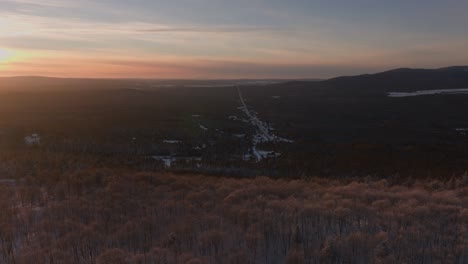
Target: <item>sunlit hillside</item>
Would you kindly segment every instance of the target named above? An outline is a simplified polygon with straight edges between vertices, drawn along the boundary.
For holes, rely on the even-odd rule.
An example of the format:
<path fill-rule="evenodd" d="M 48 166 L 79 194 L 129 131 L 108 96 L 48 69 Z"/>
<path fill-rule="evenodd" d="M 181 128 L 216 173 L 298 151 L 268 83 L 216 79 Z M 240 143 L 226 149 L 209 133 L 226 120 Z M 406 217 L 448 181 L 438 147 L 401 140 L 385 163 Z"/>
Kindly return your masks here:
<path fill-rule="evenodd" d="M 468 259 L 468 207 L 468 177 L 443 181 L 433 180 L 389 179 L 385 180 L 363 179 L 333 180 L 314 177 L 302 180 L 275 180 L 264 177 L 252 179 L 240 179 L 189 174 L 179 175 L 104 168 L 83 168 L 76 161 L 62 163 L 61 171 L 47 170 L 39 163 L 30 163 L 25 178 L 1 180 L 0 261 L 6 263 L 173 263 L 465 263 Z M 19 168 L 14 165 L 1 169 L 5 173 L 29 165 L 25 163 Z M 52 161 L 43 160 L 50 165 Z"/>

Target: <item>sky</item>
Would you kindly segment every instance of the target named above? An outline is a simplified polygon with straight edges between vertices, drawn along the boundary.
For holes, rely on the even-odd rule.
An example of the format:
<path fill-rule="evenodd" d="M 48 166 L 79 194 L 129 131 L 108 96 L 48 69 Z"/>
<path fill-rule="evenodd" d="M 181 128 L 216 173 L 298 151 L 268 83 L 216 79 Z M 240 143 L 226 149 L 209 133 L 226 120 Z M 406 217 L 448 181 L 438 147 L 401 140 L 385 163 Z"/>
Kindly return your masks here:
<path fill-rule="evenodd" d="M 468 0 L 352 0 L 234 0 L 44 0 L 0 0 L 0 76 L 15 76 L 24 75 L 64 77 L 189 79 L 286 78 L 327 78 L 337 76 L 376 72 L 401 67 L 434 68 L 455 65 L 468 65 Z"/>

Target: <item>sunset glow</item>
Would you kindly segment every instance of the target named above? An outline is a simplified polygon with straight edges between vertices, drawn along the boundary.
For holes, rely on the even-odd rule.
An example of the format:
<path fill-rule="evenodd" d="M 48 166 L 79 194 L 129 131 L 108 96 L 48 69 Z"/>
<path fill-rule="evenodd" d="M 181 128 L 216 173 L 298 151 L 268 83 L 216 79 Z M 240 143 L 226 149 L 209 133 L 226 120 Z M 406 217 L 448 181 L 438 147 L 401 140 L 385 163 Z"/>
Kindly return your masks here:
<path fill-rule="evenodd" d="M 468 59 L 468 35 L 466 31 L 468 5 L 466 1 L 428 1 L 422 14 L 418 4 L 399 1 L 391 5 L 386 2 L 360 0 L 351 2 L 331 1 L 308 1 L 296 0 L 291 2 L 249 1 L 191 1 L 185 0 L 172 3 L 165 1 L 82 1 L 58 0 L 35 1 L 29 0 L 0 0 L 0 63 L 10 62 L 8 69 L 2 68 L 0 76 L 31 74 L 38 75 L 89 77 L 199 78 L 321 78 L 366 72 L 374 72 L 395 67 L 439 67 L 450 65 L 464 64 Z M 15 50 L 14 60 L 9 50 Z"/>
<path fill-rule="evenodd" d="M 6 62 L 10 59 L 12 55 L 9 51 L 0 49 L 0 63 L 2 63 Z"/>

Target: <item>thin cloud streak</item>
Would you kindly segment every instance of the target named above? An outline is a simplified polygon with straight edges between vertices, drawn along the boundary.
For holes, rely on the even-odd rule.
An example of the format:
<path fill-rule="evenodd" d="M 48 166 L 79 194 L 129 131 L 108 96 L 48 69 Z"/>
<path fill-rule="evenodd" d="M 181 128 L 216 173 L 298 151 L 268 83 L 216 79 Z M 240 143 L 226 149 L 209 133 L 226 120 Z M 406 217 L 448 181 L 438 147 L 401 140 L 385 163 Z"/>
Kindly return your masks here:
<path fill-rule="evenodd" d="M 134 31 L 144 33 L 148 32 L 153 33 L 165 33 L 178 32 L 201 33 L 237 33 L 260 32 L 279 32 L 290 31 L 293 29 L 274 27 L 246 27 L 222 26 L 210 27 L 202 26 L 197 27 L 177 27 L 157 28 L 137 29 Z"/>
<path fill-rule="evenodd" d="M 64 7 L 75 6 L 77 5 L 77 1 L 57 0 L 42 0 L 39 2 L 36 0 L 2 0 L 1 2 L 13 4 L 24 5 L 34 6 L 49 7 Z"/>
<path fill-rule="evenodd" d="M 413 14 L 419 18 L 413 18 L 400 0 L 394 4 L 380 3 L 369 7 L 365 0 L 357 0 L 354 4 L 328 2 L 320 4 L 309 1 L 293 0 L 289 2 L 275 1 L 253 1 L 241 0 L 235 3 L 222 0 L 216 1 L 204 1 L 182 0 L 177 3 L 159 0 L 112 1 L 68 0 L 0 0 L 0 50 L 13 51 L 18 54 L 2 64 L 2 74 L 8 73 L 41 70 L 39 66 L 27 66 L 28 62 L 48 67 L 44 62 L 68 65 L 69 67 L 49 67 L 47 73 L 55 75 L 64 74 L 76 76 L 80 74 L 90 74 L 156 77 L 163 75 L 183 78 L 183 74 L 202 77 L 220 76 L 263 77 L 267 76 L 324 78 L 339 75 L 367 72 L 396 67 L 440 67 L 452 64 L 465 64 L 468 60 L 468 31 L 459 25 L 468 23 L 468 18 L 460 12 L 467 4 L 433 2 L 422 11 Z M 424 13 L 441 15 L 433 18 L 438 22 L 433 31 L 425 22 Z M 404 26 L 394 19 L 401 14 Z M 419 5 L 411 4 L 410 9 L 417 9 Z M 394 10 L 390 15 L 384 10 Z M 451 17 L 445 21 L 439 17 Z"/>

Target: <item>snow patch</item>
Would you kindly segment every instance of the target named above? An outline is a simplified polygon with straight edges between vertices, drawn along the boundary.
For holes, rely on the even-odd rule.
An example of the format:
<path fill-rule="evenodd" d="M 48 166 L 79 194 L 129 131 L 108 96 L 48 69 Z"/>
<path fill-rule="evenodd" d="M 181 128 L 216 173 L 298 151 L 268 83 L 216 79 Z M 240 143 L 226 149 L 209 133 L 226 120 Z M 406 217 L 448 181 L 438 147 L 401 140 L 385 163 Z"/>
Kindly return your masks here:
<path fill-rule="evenodd" d="M 24 140 L 25 144 L 30 146 L 39 145 L 41 141 L 41 140 L 40 136 L 36 133 L 33 133 L 32 135 L 24 137 Z"/>
<path fill-rule="evenodd" d="M 250 123 L 250 121 L 249 120 L 244 118 L 240 118 L 236 116 L 229 116 L 228 119 L 234 121 L 240 121 L 246 123 Z M 243 111 L 245 109 L 242 106 L 240 107 L 238 107 L 238 109 Z"/>
<path fill-rule="evenodd" d="M 256 148 L 256 146 L 255 145 L 252 149 L 252 154 L 248 153 L 243 155 L 243 160 L 246 161 L 251 161 L 254 157 L 254 160 L 258 162 L 264 159 L 271 158 L 275 158 L 280 156 L 282 154 L 281 153 L 273 151 L 264 150 L 260 150 Z"/>
<path fill-rule="evenodd" d="M 192 148 L 194 150 L 199 150 L 206 149 L 207 145 L 205 144 L 201 144 L 203 145 L 198 145 Z"/>
<path fill-rule="evenodd" d="M 252 158 L 252 154 L 244 154 L 243 156 L 243 160 L 246 161 L 250 161 Z"/>
<path fill-rule="evenodd" d="M 170 156 L 152 156 L 152 158 L 156 160 L 161 161 L 163 162 L 165 167 L 168 168 L 169 168 L 173 165 L 171 164 L 176 161 L 176 159 Z"/>
<path fill-rule="evenodd" d="M 468 88 L 462 88 L 460 89 L 450 89 L 430 90 L 423 90 L 412 92 L 392 92 L 388 93 L 388 97 L 393 97 L 397 98 L 402 97 L 407 97 L 422 96 L 426 95 L 447 94 L 468 94 Z"/>
<path fill-rule="evenodd" d="M 255 147 L 252 149 L 254 156 L 255 156 L 257 161 L 259 161 L 268 158 L 275 158 L 281 155 L 281 153 L 275 152 L 274 151 L 260 150 Z"/>
<path fill-rule="evenodd" d="M 468 128 L 456 128 L 458 129 L 454 129 L 460 134 L 465 136 L 468 135 Z"/>
<path fill-rule="evenodd" d="M 201 162 L 202 158 L 200 157 L 185 157 L 165 156 L 152 156 L 151 158 L 155 160 L 162 161 L 166 169 L 167 168 L 171 168 L 174 163 L 178 161 L 190 162 L 197 161 L 196 167 L 197 166 L 198 167 L 202 165 L 198 162 Z"/>

